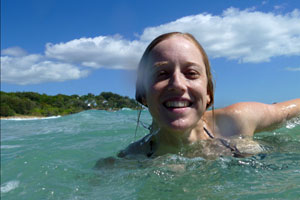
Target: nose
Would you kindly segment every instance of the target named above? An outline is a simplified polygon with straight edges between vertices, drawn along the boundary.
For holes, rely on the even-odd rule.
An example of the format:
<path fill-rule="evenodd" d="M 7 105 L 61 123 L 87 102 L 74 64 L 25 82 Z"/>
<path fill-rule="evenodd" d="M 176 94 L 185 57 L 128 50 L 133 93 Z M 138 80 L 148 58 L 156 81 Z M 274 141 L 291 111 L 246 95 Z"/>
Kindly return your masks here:
<path fill-rule="evenodd" d="M 180 70 L 175 70 L 170 78 L 169 83 L 169 89 L 172 90 L 184 92 L 186 89 L 186 80 L 184 74 L 181 73 Z"/>

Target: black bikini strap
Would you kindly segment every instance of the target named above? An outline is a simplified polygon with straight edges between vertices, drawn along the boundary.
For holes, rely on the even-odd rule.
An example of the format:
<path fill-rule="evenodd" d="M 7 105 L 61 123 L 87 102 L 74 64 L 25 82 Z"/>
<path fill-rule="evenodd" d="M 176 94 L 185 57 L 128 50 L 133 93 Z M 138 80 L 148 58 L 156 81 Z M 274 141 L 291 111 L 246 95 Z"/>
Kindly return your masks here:
<path fill-rule="evenodd" d="M 204 130 L 209 137 L 213 139 L 215 137 L 204 127 L 203 126 Z"/>
<path fill-rule="evenodd" d="M 151 152 L 147 153 L 147 157 L 151 157 L 154 153 L 153 144 L 154 146 L 152 139 L 149 143 L 150 147 L 150 151 Z"/>

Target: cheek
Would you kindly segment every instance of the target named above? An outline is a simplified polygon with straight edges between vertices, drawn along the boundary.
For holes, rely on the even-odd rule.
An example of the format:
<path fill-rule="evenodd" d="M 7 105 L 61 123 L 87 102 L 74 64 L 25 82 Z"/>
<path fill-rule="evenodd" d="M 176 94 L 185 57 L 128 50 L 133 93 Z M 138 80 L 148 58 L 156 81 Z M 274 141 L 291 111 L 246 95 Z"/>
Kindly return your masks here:
<path fill-rule="evenodd" d="M 146 93 L 157 96 L 158 94 L 159 93 L 163 91 L 166 86 L 166 83 L 163 81 L 157 82 L 151 81 L 153 82 L 147 81 L 149 82 L 145 85 L 146 91 Z"/>
<path fill-rule="evenodd" d="M 199 80 L 198 82 L 194 83 L 193 88 L 194 91 L 197 92 L 198 95 L 205 96 L 208 94 L 207 91 L 207 85 L 205 80 L 201 80 L 201 81 Z"/>
<path fill-rule="evenodd" d="M 159 83 L 157 83 L 153 85 L 147 87 L 146 95 L 147 103 L 149 111 L 154 118 L 156 118 L 160 115 L 158 114 L 160 111 L 160 99 L 163 89 L 162 85 Z"/>
<path fill-rule="evenodd" d="M 192 93 L 196 101 L 198 101 L 199 104 L 200 102 L 199 106 L 204 107 L 206 110 L 207 105 L 210 101 L 210 96 L 207 92 L 207 86 L 205 82 L 203 81 L 199 81 L 199 82 L 193 85 L 192 89 Z"/>

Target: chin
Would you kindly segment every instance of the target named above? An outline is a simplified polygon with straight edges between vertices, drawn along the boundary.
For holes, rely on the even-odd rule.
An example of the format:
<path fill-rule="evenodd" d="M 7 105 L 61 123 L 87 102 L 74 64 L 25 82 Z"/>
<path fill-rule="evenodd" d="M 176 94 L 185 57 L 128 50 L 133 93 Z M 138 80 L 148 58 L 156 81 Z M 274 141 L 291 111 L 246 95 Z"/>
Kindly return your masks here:
<path fill-rule="evenodd" d="M 186 123 L 186 121 L 178 121 L 180 120 L 176 121 L 178 120 L 174 121 L 168 124 L 166 127 L 168 130 L 176 132 L 184 132 L 192 128 L 193 126 L 194 128 L 193 124 L 189 123 Z"/>

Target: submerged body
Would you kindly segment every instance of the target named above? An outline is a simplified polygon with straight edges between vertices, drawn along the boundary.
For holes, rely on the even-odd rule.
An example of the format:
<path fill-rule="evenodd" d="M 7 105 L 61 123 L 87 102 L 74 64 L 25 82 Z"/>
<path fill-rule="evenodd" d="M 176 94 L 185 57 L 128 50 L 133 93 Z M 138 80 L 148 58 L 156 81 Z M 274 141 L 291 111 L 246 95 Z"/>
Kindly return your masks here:
<path fill-rule="evenodd" d="M 237 111 L 237 108 L 246 109 L 257 114 L 252 117 L 258 117 L 261 110 L 268 113 L 261 113 L 262 117 L 266 114 L 270 117 L 269 118 L 257 120 L 260 123 L 272 119 L 272 112 L 280 112 L 277 110 L 285 110 L 284 108 L 290 105 L 295 105 L 294 102 L 298 102 L 300 100 L 292 100 L 294 101 L 270 105 L 258 103 L 240 103 L 221 109 L 214 110 L 214 119 L 212 111 L 206 111 L 203 118 L 201 121 L 203 126 L 196 127 L 196 132 L 201 133 L 198 138 L 190 137 L 190 142 L 186 143 L 167 144 L 160 141 L 163 141 L 160 135 L 158 135 L 158 129 L 154 127 L 153 128 L 148 135 L 138 141 L 131 144 L 117 155 L 120 157 L 142 155 L 149 157 L 153 157 L 169 153 L 179 154 L 188 157 L 194 157 L 215 158 L 221 156 L 225 156 L 244 157 L 266 152 L 267 152 L 267 147 L 260 143 L 253 140 L 253 135 L 258 132 L 266 131 L 280 127 L 289 118 L 285 117 L 280 120 L 279 119 L 264 128 L 256 128 L 252 133 L 250 128 L 254 122 L 254 120 L 246 122 L 242 123 L 240 120 L 244 118 L 237 116 L 244 112 L 241 110 Z M 260 110 L 255 112 L 254 107 Z M 250 105 L 253 109 L 248 109 Z M 290 113 L 289 116 L 293 117 Z M 235 109 L 234 111 L 230 109 Z"/>
<path fill-rule="evenodd" d="M 164 152 L 160 151 L 157 151 L 159 145 L 155 143 L 153 138 L 149 134 L 140 140 L 130 145 L 124 150 L 120 151 L 118 155 L 120 157 L 128 157 L 126 158 L 135 157 L 141 155 L 149 158 L 159 156 L 168 153 L 176 154 L 182 156 L 191 158 L 196 157 L 202 157 L 208 159 L 214 159 L 220 156 L 245 157 L 261 153 L 267 152 L 267 148 L 258 142 L 255 141 L 250 138 L 233 138 L 229 140 L 217 138 L 206 140 L 200 140 L 189 145 L 183 146 L 174 150 L 168 149 Z"/>

